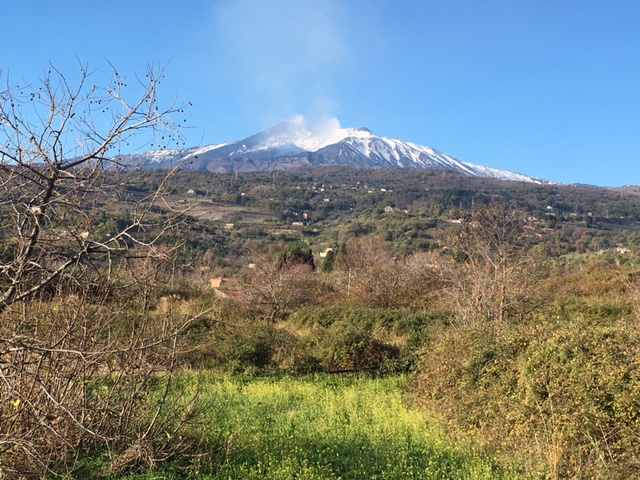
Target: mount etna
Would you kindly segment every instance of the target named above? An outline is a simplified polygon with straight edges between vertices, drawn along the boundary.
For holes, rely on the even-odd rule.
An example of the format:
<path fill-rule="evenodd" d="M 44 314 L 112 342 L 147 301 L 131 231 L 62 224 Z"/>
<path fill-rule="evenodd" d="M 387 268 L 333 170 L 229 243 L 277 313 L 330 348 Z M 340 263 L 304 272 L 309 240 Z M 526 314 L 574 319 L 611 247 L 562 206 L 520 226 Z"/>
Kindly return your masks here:
<path fill-rule="evenodd" d="M 267 130 L 239 141 L 180 150 L 161 150 L 122 156 L 120 161 L 144 169 L 164 169 L 179 165 L 181 169 L 189 171 L 204 171 L 222 173 L 266 172 L 276 170 L 290 170 L 302 167 L 333 166 L 344 166 L 359 168 L 441 169 L 460 173 L 469 176 L 535 183 L 552 183 L 545 180 L 504 170 L 463 162 L 432 148 L 404 141 L 377 136 L 366 128 L 324 128 L 319 132 L 310 130 L 302 117 L 281 123 Z"/>

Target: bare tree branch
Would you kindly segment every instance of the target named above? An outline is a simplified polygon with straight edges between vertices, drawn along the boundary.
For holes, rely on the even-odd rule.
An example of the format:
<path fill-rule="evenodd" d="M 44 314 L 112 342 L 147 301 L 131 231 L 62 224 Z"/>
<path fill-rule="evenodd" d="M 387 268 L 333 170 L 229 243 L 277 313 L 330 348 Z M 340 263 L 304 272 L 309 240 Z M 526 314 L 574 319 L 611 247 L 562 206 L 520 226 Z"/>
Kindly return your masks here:
<path fill-rule="evenodd" d="M 130 458 L 120 464 L 157 461 L 184 447 L 183 441 L 170 447 L 164 433 L 175 431 L 192 417 L 193 409 L 178 413 L 169 406 L 144 403 L 157 378 L 169 380 L 178 363 L 178 337 L 195 321 L 209 314 L 208 309 L 198 309 L 186 314 L 159 315 L 150 311 L 154 298 L 138 299 L 140 291 L 156 290 L 166 264 L 171 264 L 181 241 L 166 239 L 182 222 L 183 212 L 170 207 L 165 199 L 167 183 L 177 168 L 167 171 L 157 188 L 124 199 L 128 185 L 122 181 L 122 154 L 138 144 L 153 144 L 163 137 L 180 140 L 178 117 L 184 110 L 175 100 L 165 106 L 157 96 L 164 68 L 150 65 L 143 76 L 130 83 L 114 69 L 106 88 L 93 84 L 100 73 L 80 64 L 80 76 L 75 80 L 51 66 L 37 85 L 13 85 L 8 79 L 0 94 L 0 400 L 0 475 L 44 477 L 56 473 L 52 469 L 64 465 L 69 469 L 83 447 L 97 443 L 113 452 L 144 443 L 146 459 Z M 143 274 L 152 271 L 155 283 Z M 172 384 L 167 380 L 164 401 Z M 145 271 L 136 270 L 144 262 Z"/>

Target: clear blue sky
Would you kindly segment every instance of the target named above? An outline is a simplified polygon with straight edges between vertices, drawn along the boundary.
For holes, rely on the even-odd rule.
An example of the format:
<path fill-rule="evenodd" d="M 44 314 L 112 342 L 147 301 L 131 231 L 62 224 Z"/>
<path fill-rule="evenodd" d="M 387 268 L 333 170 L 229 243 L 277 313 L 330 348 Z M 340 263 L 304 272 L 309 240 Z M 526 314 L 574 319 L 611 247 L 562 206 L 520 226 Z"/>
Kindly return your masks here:
<path fill-rule="evenodd" d="M 640 0 L 113 0 L 109 1 L 75 0 L 5 0 L 2 5 L 3 29 L 0 69 L 12 79 L 37 80 L 50 62 L 71 76 L 77 73 L 77 58 L 91 67 L 107 69 L 110 61 L 125 76 L 144 71 L 147 62 L 170 62 L 161 95 L 192 100 L 186 141 L 193 146 L 238 140 L 301 113 L 312 122 L 336 116 L 343 127 L 368 127 L 378 135 L 406 140 L 443 151 L 463 161 L 510 170 L 562 182 L 617 186 L 640 183 Z"/>

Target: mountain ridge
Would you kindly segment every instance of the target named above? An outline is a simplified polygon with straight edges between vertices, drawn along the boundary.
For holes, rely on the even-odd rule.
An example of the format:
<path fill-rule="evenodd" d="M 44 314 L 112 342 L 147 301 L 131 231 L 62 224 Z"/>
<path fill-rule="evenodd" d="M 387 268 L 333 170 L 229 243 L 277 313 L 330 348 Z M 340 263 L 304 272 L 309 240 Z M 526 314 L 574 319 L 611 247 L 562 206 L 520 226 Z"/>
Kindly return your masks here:
<path fill-rule="evenodd" d="M 552 182 L 522 174 L 460 161 L 435 149 L 396 139 L 377 136 L 367 128 L 341 128 L 335 124 L 329 124 L 315 131 L 310 130 L 303 118 L 298 117 L 290 121 L 280 123 L 271 128 L 238 141 L 180 150 L 164 150 L 121 156 L 120 162 L 143 169 L 161 169 L 179 165 L 181 169 L 191 171 L 206 171 L 220 173 L 255 172 L 330 165 L 338 165 L 361 168 L 445 169 L 471 176 L 513 181 L 547 184 Z"/>

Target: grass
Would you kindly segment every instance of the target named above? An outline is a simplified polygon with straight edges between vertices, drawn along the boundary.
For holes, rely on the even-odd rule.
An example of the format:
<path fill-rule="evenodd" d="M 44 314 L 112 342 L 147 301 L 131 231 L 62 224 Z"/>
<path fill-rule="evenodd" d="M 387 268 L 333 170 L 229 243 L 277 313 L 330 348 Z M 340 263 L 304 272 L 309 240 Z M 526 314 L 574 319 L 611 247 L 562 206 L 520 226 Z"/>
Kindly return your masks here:
<path fill-rule="evenodd" d="M 205 416 L 200 428 L 209 446 L 204 456 L 184 470 L 170 469 L 121 477 L 140 480 L 185 478 L 220 479 L 447 479 L 484 479 L 507 478 L 489 457 L 451 444 L 435 421 L 418 410 L 410 408 L 403 402 L 404 378 L 375 379 L 322 377 L 292 378 L 258 378 L 224 377 L 201 374 L 201 406 Z M 196 382 L 191 378 L 182 385 L 181 389 L 194 388 Z"/>

